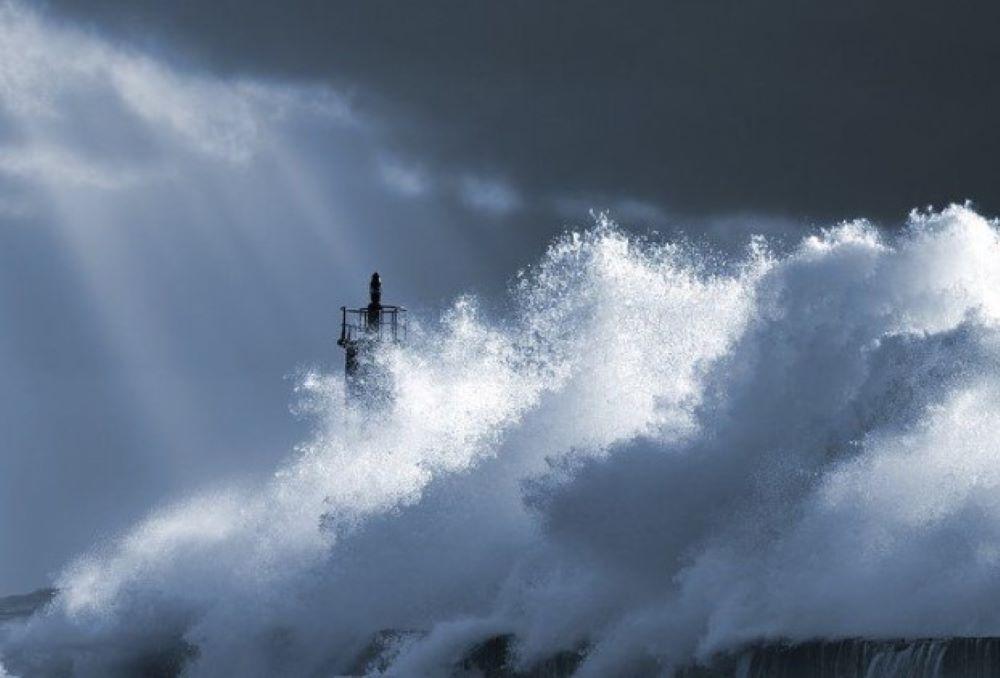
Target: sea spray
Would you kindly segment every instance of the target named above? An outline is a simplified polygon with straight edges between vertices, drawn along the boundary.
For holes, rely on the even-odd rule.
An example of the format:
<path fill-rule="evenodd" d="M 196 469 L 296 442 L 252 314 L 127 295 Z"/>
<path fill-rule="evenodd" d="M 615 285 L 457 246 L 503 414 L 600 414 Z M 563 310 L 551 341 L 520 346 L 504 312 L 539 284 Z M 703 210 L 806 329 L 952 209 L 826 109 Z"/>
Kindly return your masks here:
<path fill-rule="evenodd" d="M 151 656 L 183 666 L 187 675 L 332 675 L 352 669 L 380 631 L 393 630 L 408 638 L 377 670 L 396 675 L 446 675 L 477 643 L 511 633 L 516 660 L 526 666 L 542 658 L 587 648 L 580 675 L 606 675 L 651 666 L 665 671 L 764 639 L 978 635 L 1000 634 L 1000 501 L 1000 446 L 994 433 L 1000 425 L 1000 245 L 995 225 L 965 206 L 913 215 L 905 231 L 890 236 L 861 221 L 818 232 L 780 256 L 755 239 L 743 259 L 722 262 L 695 247 L 634 238 L 607 221 L 556 240 L 540 263 L 517 278 L 508 318 L 485 318 L 473 298 L 461 298 L 436 323 L 426 319 L 411 341 L 382 356 L 393 373 L 394 403 L 375 427 L 365 426 L 345 403 L 341 375 L 306 374 L 300 384 L 301 409 L 314 417 L 316 433 L 268 483 L 216 492 L 159 510 L 130 533 L 101 545 L 63 572 L 55 604 L 12 633 L 1 650 L 11 670 L 33 676 L 70 669 L 78 676 L 126 673 Z"/>

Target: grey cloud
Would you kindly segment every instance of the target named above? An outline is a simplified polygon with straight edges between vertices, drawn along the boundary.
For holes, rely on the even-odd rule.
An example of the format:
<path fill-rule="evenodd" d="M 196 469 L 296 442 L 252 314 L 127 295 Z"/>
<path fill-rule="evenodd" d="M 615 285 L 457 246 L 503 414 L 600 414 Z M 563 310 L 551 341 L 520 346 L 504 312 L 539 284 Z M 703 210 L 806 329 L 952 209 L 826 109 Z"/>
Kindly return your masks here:
<path fill-rule="evenodd" d="M 459 194 L 466 205 L 476 210 L 494 215 L 503 215 L 519 208 L 522 203 L 521 197 L 517 191 L 506 182 L 474 176 L 465 176 L 459 180 Z"/>
<path fill-rule="evenodd" d="M 431 190 L 431 180 L 427 173 L 419 167 L 405 163 L 393 158 L 381 158 L 378 163 L 378 172 L 383 182 L 391 189 L 404 196 L 411 197 L 419 197 Z"/>
<path fill-rule="evenodd" d="M 220 71 L 326 81 L 353 88 L 361 105 L 390 123 L 395 147 L 451 171 L 460 168 L 515 177 L 528 193 L 544 196 L 569 192 L 628 195 L 684 213 L 707 214 L 746 211 L 822 219 L 867 215 L 897 221 L 911 206 L 972 198 L 988 211 L 1000 204 L 995 160 L 1000 134 L 992 120 L 1000 95 L 992 69 L 1000 54 L 993 32 L 1000 7 L 984 0 L 952 2 L 947 9 L 925 2 L 707 2 L 637 3 L 437 2 L 432 4 L 387 2 L 183 3 L 53 0 L 52 11 L 143 44 L 153 43 L 182 62 Z"/>

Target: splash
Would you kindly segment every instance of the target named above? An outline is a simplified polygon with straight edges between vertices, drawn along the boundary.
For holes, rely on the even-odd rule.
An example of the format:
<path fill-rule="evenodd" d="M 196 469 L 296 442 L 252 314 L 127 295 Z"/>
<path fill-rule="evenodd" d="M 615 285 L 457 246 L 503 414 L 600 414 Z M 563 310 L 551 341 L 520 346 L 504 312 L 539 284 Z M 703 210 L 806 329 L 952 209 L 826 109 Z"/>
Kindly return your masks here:
<path fill-rule="evenodd" d="M 587 647 L 578 675 L 622 674 L 647 665 L 661 672 L 760 640 L 973 636 L 1000 635 L 1000 463 L 1000 240 L 996 225 L 967 207 L 953 206 L 939 213 L 914 213 L 905 231 L 889 237 L 865 222 L 846 223 L 805 239 L 782 256 L 755 239 L 742 259 L 725 261 L 694 248 L 633 238 L 607 220 L 556 240 L 538 265 L 518 275 L 507 318 L 485 318 L 473 298 L 461 298 L 441 318 L 418 327 L 411 342 L 382 356 L 394 378 L 395 400 L 376 427 L 345 405 L 341 375 L 305 374 L 299 385 L 300 409 L 315 420 L 315 436 L 263 486 L 233 488 L 168 507 L 69 566 L 57 580 L 61 592 L 43 613 L 6 633 L 1 646 L 9 670 L 40 676 L 68 670 L 81 676 L 127 674 L 153 660 L 191 675 L 333 675 L 352 670 L 381 631 L 393 648 L 368 670 L 393 675 L 444 675 L 478 642 L 509 633 L 520 665 Z"/>

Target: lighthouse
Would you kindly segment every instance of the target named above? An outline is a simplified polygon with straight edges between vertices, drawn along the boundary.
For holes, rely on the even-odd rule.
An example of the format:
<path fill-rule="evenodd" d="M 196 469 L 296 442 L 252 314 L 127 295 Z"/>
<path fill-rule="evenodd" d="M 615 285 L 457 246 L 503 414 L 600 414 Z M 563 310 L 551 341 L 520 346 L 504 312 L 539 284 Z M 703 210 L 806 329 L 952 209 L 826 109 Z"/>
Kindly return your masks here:
<path fill-rule="evenodd" d="M 381 345 L 388 342 L 396 343 L 406 339 L 406 310 L 399 306 L 382 304 L 382 282 L 378 272 L 373 272 L 369 285 L 369 302 L 367 306 L 356 308 L 341 307 L 342 317 L 341 333 L 337 344 L 345 349 L 345 377 L 349 402 L 359 402 L 374 404 L 387 401 L 390 391 L 389 374 L 379 365 L 378 354 Z"/>

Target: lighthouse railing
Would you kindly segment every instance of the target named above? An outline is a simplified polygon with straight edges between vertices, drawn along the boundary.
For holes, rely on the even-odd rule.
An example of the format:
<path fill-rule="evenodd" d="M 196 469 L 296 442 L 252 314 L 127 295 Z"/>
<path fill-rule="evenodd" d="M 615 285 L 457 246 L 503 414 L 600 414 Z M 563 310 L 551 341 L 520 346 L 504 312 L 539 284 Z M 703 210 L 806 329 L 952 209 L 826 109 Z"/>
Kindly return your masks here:
<path fill-rule="evenodd" d="M 369 308 L 350 309 L 346 307 L 341 307 L 342 315 L 342 323 L 341 334 L 339 343 L 343 345 L 364 340 L 378 340 L 405 341 L 407 333 L 406 309 L 401 307 L 389 305 L 383 305 L 377 313 L 377 317 L 369 313 Z"/>

